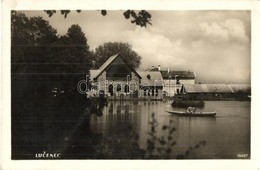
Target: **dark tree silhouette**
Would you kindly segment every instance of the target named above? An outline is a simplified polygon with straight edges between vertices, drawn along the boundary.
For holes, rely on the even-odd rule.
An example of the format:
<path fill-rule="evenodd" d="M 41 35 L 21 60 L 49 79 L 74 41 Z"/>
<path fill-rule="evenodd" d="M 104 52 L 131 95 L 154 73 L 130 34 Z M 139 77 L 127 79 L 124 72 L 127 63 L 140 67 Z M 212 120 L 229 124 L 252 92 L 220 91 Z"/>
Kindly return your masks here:
<path fill-rule="evenodd" d="M 56 30 L 50 26 L 48 22 L 42 19 L 42 17 L 35 17 L 27 18 L 23 13 L 12 11 L 11 18 L 11 61 L 14 65 L 14 63 L 34 63 L 42 61 L 45 55 L 46 46 L 53 42 L 57 40 Z"/>
<path fill-rule="evenodd" d="M 131 19 L 131 23 L 135 24 L 142 27 L 146 27 L 148 23 L 149 24 L 152 25 L 151 20 L 151 15 L 148 11 L 144 10 L 137 11 L 131 10 L 127 10 L 123 12 L 125 19 Z M 47 16 L 51 17 L 58 11 L 54 10 L 43 10 L 49 15 Z M 63 17 L 66 18 L 71 11 L 72 10 L 60 10 L 60 13 L 65 16 Z M 107 10 L 101 10 L 101 14 L 104 16 L 108 15 L 107 14 Z M 80 10 L 75 10 L 79 13 L 82 11 Z"/>
<path fill-rule="evenodd" d="M 61 87 L 68 89 L 72 87 L 76 90 L 77 81 L 84 79 L 85 75 L 88 71 L 90 65 L 88 60 L 89 48 L 87 40 L 79 25 L 72 25 L 68 30 L 67 34 L 62 36 L 58 37 L 55 29 L 46 21 L 40 17 L 34 17 L 28 18 L 25 14 L 16 11 L 12 11 L 11 16 L 11 60 L 12 64 L 11 68 L 12 76 L 12 87 L 15 91 L 21 89 L 21 93 L 28 94 L 28 90 L 32 93 L 36 94 L 40 92 L 42 93 L 51 91 L 50 89 L 54 87 Z"/>
<path fill-rule="evenodd" d="M 130 66 L 134 68 L 138 68 L 140 66 L 141 62 L 141 57 L 134 51 L 132 49 L 131 45 L 127 43 L 117 42 L 107 42 L 109 43 L 105 43 L 102 45 L 98 46 L 95 50 L 92 55 L 92 62 L 93 60 L 95 64 L 95 68 L 97 68 L 101 66 L 107 59 L 113 55 L 120 53 L 125 62 L 129 64 Z"/>

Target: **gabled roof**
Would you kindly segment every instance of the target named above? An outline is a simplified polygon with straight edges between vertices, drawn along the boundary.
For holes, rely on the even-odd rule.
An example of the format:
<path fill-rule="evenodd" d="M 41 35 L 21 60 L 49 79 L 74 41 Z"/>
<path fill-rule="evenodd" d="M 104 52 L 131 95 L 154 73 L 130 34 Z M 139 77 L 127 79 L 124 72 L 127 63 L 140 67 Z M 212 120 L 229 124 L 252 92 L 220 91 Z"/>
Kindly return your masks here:
<path fill-rule="evenodd" d="M 90 77 L 88 77 L 92 80 L 97 76 L 100 71 L 101 70 L 90 70 Z"/>
<path fill-rule="evenodd" d="M 94 75 L 91 75 L 91 78 L 93 79 L 99 76 L 112 62 L 117 58 L 118 54 L 111 56 L 99 69 L 94 71 L 93 69 L 92 72 Z M 91 74 L 91 72 L 89 73 Z"/>
<path fill-rule="evenodd" d="M 144 71 L 137 71 L 140 76 L 142 77 L 141 81 L 141 85 L 148 86 L 163 86 L 163 78 L 160 72 L 158 71 L 148 71 L 150 72 Z"/>
<path fill-rule="evenodd" d="M 95 76 L 91 76 L 93 80 L 95 78 L 96 78 L 101 74 L 103 73 L 101 72 L 105 72 L 104 71 L 116 58 L 120 57 L 120 54 L 116 54 L 112 56 L 99 68 L 100 69 L 94 71 L 93 69 L 92 72 Z M 121 58 L 122 60 L 125 64 L 127 66 L 140 78 L 142 77 L 137 73 L 135 69 L 134 69 Z"/>
<path fill-rule="evenodd" d="M 99 69 L 101 71 L 108 67 L 119 55 L 120 54 L 116 54 L 114 55 L 109 58 L 108 59 Z"/>
<path fill-rule="evenodd" d="M 170 76 L 172 80 L 173 78 L 174 80 L 175 76 L 177 76 L 178 79 L 194 79 L 195 77 L 195 73 L 192 71 L 168 71 L 170 72 L 166 71 L 160 71 L 162 75 L 163 79 L 169 79 Z"/>

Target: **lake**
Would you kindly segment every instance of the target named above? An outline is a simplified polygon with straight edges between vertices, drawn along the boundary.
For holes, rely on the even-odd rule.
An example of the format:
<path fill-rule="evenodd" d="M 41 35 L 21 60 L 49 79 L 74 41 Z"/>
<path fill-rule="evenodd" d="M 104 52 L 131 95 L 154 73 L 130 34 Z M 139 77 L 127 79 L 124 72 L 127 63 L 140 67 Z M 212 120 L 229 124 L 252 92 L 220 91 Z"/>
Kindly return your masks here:
<path fill-rule="evenodd" d="M 166 110 L 185 110 L 178 108 L 173 108 L 170 104 L 170 102 L 154 101 L 137 101 L 133 102 L 129 101 L 110 101 L 103 111 L 103 117 L 92 116 L 90 125 L 92 130 L 96 133 L 103 134 L 104 137 L 111 136 L 120 140 L 129 139 L 132 130 L 134 131 L 139 135 L 138 142 L 140 148 L 145 149 L 147 148 L 147 138 L 149 137 L 148 133 L 151 128 L 150 122 L 152 113 L 155 113 L 155 118 L 158 123 L 156 130 L 158 137 L 164 136 L 166 138 L 168 133 L 167 130 L 162 130 L 162 126 L 175 127 L 176 129 L 172 136 L 176 144 L 170 148 L 173 150 L 171 151 L 170 158 L 175 158 L 177 155 L 184 154 L 188 149 L 190 154 L 184 158 L 191 159 L 221 159 L 250 158 L 250 102 L 246 101 L 206 101 L 205 106 L 201 111 L 216 111 L 217 113 L 216 118 L 196 117 L 178 117 L 167 113 Z M 202 146 L 191 150 L 188 148 L 192 148 L 204 141 Z M 131 131 L 129 129 L 131 125 Z"/>
<path fill-rule="evenodd" d="M 63 98 L 55 99 L 44 102 L 39 102 L 36 100 L 27 104 L 14 104 L 12 107 L 12 159 L 147 159 L 152 157 L 144 157 L 141 155 L 153 154 L 162 156 L 152 158 L 161 158 L 174 159 L 178 158 L 187 159 L 250 159 L 250 101 L 205 101 L 205 107 L 201 110 L 210 111 L 217 111 L 216 118 L 196 117 L 178 117 L 167 113 L 166 110 L 185 110 L 178 108 L 173 108 L 169 102 L 157 101 L 109 101 L 107 105 L 101 111 L 89 111 L 89 107 L 76 106 L 69 101 Z M 151 142 L 151 135 L 156 136 L 156 141 Z M 42 157 L 44 153 L 48 153 L 48 157 Z M 152 129 L 151 122 L 155 123 L 154 129 Z M 90 114 L 90 112 L 96 112 L 100 114 Z"/>

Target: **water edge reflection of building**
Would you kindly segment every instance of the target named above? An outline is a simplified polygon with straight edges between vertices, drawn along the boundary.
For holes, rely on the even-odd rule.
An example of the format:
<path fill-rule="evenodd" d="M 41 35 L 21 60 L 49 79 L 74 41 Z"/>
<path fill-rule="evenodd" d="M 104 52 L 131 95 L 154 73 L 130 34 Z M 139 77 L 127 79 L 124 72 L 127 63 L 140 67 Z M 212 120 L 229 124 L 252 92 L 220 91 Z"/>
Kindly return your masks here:
<path fill-rule="evenodd" d="M 111 101 L 113 102 L 108 102 L 108 104 L 103 110 L 103 116 L 101 117 L 92 116 L 92 127 L 95 132 L 103 134 L 105 136 L 109 136 L 114 135 L 119 136 L 130 135 L 131 132 L 135 131 L 140 128 L 141 120 L 141 114 L 138 114 L 139 107 L 138 102 L 131 101 L 131 103 L 128 102 L 130 101 Z"/>

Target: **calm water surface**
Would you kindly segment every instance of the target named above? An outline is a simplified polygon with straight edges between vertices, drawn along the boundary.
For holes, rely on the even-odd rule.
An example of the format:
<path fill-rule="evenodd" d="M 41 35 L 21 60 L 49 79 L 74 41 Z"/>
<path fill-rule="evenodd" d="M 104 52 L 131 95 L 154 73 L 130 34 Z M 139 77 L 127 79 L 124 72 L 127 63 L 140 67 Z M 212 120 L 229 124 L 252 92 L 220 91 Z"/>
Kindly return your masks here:
<path fill-rule="evenodd" d="M 117 135 L 119 139 L 128 139 L 131 132 L 128 127 L 131 126 L 134 131 L 138 133 L 139 136 L 138 143 L 142 149 L 146 149 L 146 144 L 150 127 L 151 115 L 155 112 L 155 117 L 158 122 L 158 126 L 156 130 L 159 137 L 165 135 L 165 132 L 160 128 L 164 125 L 177 128 L 173 136 L 176 143 L 172 148 L 171 158 L 175 158 L 176 155 L 184 153 L 189 147 L 193 147 L 199 142 L 204 140 L 206 141 L 206 145 L 192 151 L 188 158 L 193 159 L 226 159 L 241 158 L 238 154 L 244 154 L 244 158 L 250 158 L 250 102 L 232 101 L 211 101 L 205 102 L 205 106 L 201 111 L 217 111 L 217 114 L 215 118 L 191 117 L 178 117 L 167 113 L 166 110 L 185 110 L 183 109 L 171 107 L 170 102 L 154 101 L 139 101 L 133 102 L 129 101 L 115 102 L 110 101 L 103 111 L 103 117 L 92 116 L 90 124 L 91 128 L 94 133 L 102 134 L 105 136 Z"/>

